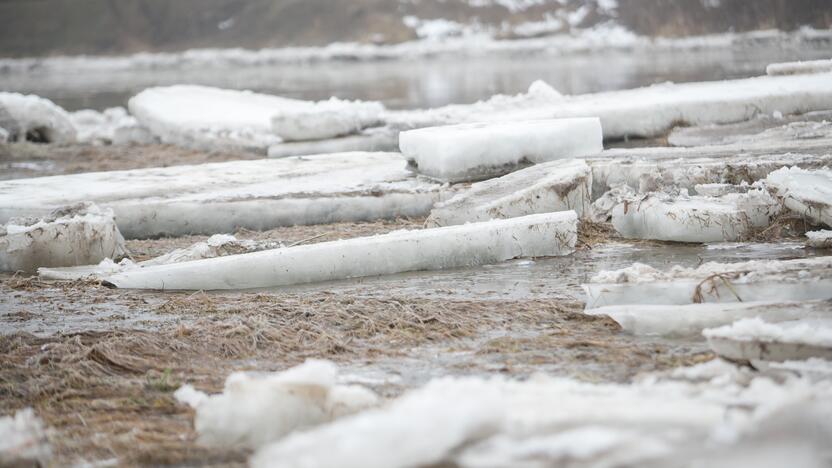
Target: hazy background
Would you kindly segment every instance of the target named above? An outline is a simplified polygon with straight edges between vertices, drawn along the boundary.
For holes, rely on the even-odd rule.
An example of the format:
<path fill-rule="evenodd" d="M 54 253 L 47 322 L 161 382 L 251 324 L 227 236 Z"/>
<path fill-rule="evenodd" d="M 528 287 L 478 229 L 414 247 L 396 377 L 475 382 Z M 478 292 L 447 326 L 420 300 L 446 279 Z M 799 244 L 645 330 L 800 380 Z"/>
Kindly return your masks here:
<path fill-rule="evenodd" d="M 404 18 L 412 16 L 422 19 L 446 19 L 467 25 L 500 28 L 555 16 L 571 17 L 574 21 L 546 34 L 558 33 L 611 21 L 639 34 L 653 36 L 680 36 L 774 28 L 789 31 L 803 25 L 827 29 L 832 26 L 832 0 L 442 0 L 441 0 L 0 0 L 0 56 L 15 57 L 66 54 L 120 54 L 144 51 L 171 51 L 202 47 L 244 47 L 248 48 L 319 45 L 340 41 L 390 43 L 416 39 L 416 29 L 404 26 Z M 504 34 L 509 40 L 514 33 L 508 32 Z"/>

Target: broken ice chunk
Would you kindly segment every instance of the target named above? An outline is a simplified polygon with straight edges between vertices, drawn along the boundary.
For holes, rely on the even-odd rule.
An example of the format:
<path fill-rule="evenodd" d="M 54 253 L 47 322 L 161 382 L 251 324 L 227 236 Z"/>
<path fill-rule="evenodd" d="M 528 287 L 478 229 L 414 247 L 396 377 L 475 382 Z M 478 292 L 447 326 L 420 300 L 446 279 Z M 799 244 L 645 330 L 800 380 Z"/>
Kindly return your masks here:
<path fill-rule="evenodd" d="M 13 416 L 0 417 L 0 466 L 49 466 L 48 462 L 51 455 L 51 450 L 43 423 L 34 413 L 30 407 L 16 412 Z"/>
<path fill-rule="evenodd" d="M 282 372 L 261 376 L 253 376 L 243 373 L 234 373 L 227 378 L 223 393 L 209 396 L 188 385 L 182 387 L 174 394 L 178 400 L 193 407 L 196 411 L 194 424 L 201 443 L 212 446 L 256 448 L 277 440 L 294 431 L 308 428 L 376 406 L 379 400 L 375 393 L 365 387 L 336 385 L 337 369 L 331 362 L 311 360 L 301 365 Z"/>
<path fill-rule="evenodd" d="M 539 120 L 511 122 L 476 123 L 426 128 L 402 132 L 399 137 L 400 150 L 422 174 L 439 179 L 452 182 L 481 179 L 503 175 L 516 169 L 520 166 L 592 155 L 603 151 L 600 121 L 596 118 L 579 118 L 581 119 Z"/>
<path fill-rule="evenodd" d="M 176 264 L 155 266 L 113 275 L 106 279 L 109 284 L 121 288 L 177 290 L 203 290 L 240 289 L 291 285 L 423 270 L 432 270 L 490 264 L 520 257 L 538 257 L 568 255 L 574 251 L 577 231 L 577 217 L 574 211 L 568 211 L 431 229 L 393 232 L 389 234 L 279 249 Z"/>
<path fill-rule="evenodd" d="M 0 124 L 8 133 L 7 140 L 12 141 L 31 141 L 47 143 L 70 143 L 76 141 L 76 131 L 67 112 L 49 100 L 34 95 L 0 92 Z"/>
<path fill-rule="evenodd" d="M 285 141 L 295 141 L 322 140 L 352 134 L 369 127 L 377 126 L 381 123 L 383 114 L 385 110 L 382 104 L 375 102 L 343 101 L 333 98 L 328 101 L 324 101 L 297 108 L 292 107 L 278 110 L 271 118 L 272 130 Z"/>
<path fill-rule="evenodd" d="M 809 247 L 821 249 L 832 249 L 832 231 L 828 230 L 822 230 L 818 231 L 812 231 L 806 233 L 807 240 L 806 245 Z"/>
<path fill-rule="evenodd" d="M 626 238 L 646 239 L 681 242 L 704 242 L 735 241 L 747 238 L 755 228 L 762 228 L 768 226 L 772 218 L 777 215 L 780 209 L 779 203 L 764 189 L 756 189 L 744 194 L 735 193 L 719 197 L 673 197 L 664 193 L 653 193 L 625 201 L 614 208 L 612 214 L 612 223 L 619 234 Z"/>
<path fill-rule="evenodd" d="M 130 116 L 123 107 L 114 107 L 101 112 L 93 110 L 83 110 L 70 113 L 70 119 L 77 131 L 77 140 L 84 143 L 101 144 L 113 144 L 118 145 L 135 143 L 140 144 L 154 143 L 155 139 L 148 130 L 139 124 L 134 117 Z"/>
<path fill-rule="evenodd" d="M 759 318 L 741 319 L 733 324 L 713 329 L 708 329 L 703 332 L 712 350 L 725 359 L 739 361 L 776 361 L 803 360 L 813 358 L 832 359 L 832 319 L 803 319 L 774 323 L 770 323 Z"/>
<path fill-rule="evenodd" d="M 832 299 L 832 257 L 817 257 L 813 258 L 779 261 L 753 261 L 729 264 L 707 263 L 695 269 L 676 266 L 668 271 L 660 271 L 647 265 L 639 264 L 620 270 L 600 272 L 582 287 L 587 294 L 587 310 L 606 306 L 647 304 L 674 304 L 678 305 L 709 302 L 719 303 L 732 302 L 763 301 L 776 302 L 821 299 Z"/>
<path fill-rule="evenodd" d="M 791 62 L 769 64 L 766 68 L 767 75 L 772 76 L 786 75 L 809 74 L 832 72 L 832 60 L 828 59 L 824 60 L 803 61 Z"/>
<path fill-rule="evenodd" d="M 35 272 L 38 267 L 59 267 L 95 264 L 107 258 L 119 258 L 126 253 L 124 241 L 116 225 L 111 209 L 102 209 L 91 203 L 83 203 L 54 211 L 48 216 L 41 219 L 12 219 L 0 231 L 0 271 L 14 271 Z"/>
<path fill-rule="evenodd" d="M 793 320 L 801 318 L 832 318 L 832 301 L 784 302 L 709 303 L 705 304 L 673 305 L 617 305 L 588 310 L 584 312 L 591 315 L 605 315 L 610 317 L 621 325 L 623 329 L 636 335 L 689 336 L 702 334 L 703 329 L 727 325 L 741 319 L 758 317 L 770 322 Z"/>
<path fill-rule="evenodd" d="M 498 178 L 476 183 L 467 190 L 455 196 L 446 202 L 437 204 L 427 221 L 428 226 L 444 226 L 523 216 L 532 214 L 573 210 L 580 216 L 588 209 L 590 201 L 591 179 L 590 169 L 583 160 L 566 160 L 539 164 Z"/>
<path fill-rule="evenodd" d="M 816 222 L 832 227 L 832 170 L 827 169 L 815 170 L 806 170 L 794 167 L 790 168 L 785 167 L 769 174 L 765 182 L 776 192 L 778 197 L 782 198 L 786 207 L 791 210 Z"/>

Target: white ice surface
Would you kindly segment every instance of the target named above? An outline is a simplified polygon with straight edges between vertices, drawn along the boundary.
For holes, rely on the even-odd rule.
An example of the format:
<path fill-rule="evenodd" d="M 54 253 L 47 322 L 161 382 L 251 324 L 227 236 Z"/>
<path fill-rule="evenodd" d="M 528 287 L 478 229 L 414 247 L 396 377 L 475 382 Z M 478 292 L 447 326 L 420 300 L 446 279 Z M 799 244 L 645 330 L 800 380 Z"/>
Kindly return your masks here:
<path fill-rule="evenodd" d="M 350 135 L 324 140 L 292 142 L 284 142 L 268 147 L 267 156 L 273 158 L 281 158 L 285 157 L 358 151 L 367 152 L 383 152 L 398 151 L 398 131 L 386 127 L 368 128 L 357 135 Z"/>
<path fill-rule="evenodd" d="M 648 304 L 646 305 L 681 305 L 699 302 L 722 303 L 755 301 L 782 302 L 832 298 L 832 257 L 817 257 L 813 258 L 779 261 L 755 261 L 727 264 L 711 262 L 694 269 L 674 267 L 668 271 L 661 271 L 643 264 L 636 264 L 625 269 L 601 272 L 583 286 L 587 296 L 587 310 L 607 306 Z"/>
<path fill-rule="evenodd" d="M 82 143 L 99 144 L 113 144 L 117 145 L 132 144 L 146 144 L 153 143 L 155 139 L 146 128 L 138 124 L 135 118 L 129 115 L 123 107 L 108 108 L 102 112 L 87 109 L 70 113 L 69 117 L 77 132 L 77 140 Z"/>
<path fill-rule="evenodd" d="M 0 417 L 0 466 L 48 466 L 48 462 L 51 455 L 51 450 L 43 423 L 34 413 L 31 407 L 18 411 L 12 416 Z"/>
<path fill-rule="evenodd" d="M 376 102 L 351 102 L 331 98 L 330 100 L 313 103 L 303 103 L 306 105 L 295 107 L 288 107 L 281 109 L 271 117 L 272 130 L 285 141 L 300 141 L 328 139 L 356 133 L 366 128 L 379 125 L 385 110 L 383 104 Z"/>
<path fill-rule="evenodd" d="M 827 249 L 832 248 L 832 231 L 828 230 L 821 230 L 819 231 L 811 231 L 806 233 L 807 241 L 807 246 L 814 248 L 822 248 Z"/>
<path fill-rule="evenodd" d="M 540 164 L 497 178 L 475 183 L 468 189 L 446 201 L 435 205 L 427 221 L 428 226 L 444 226 L 499 219 L 509 218 L 541 213 L 574 210 L 580 217 L 589 207 L 592 183 L 590 169 L 583 160 L 563 160 Z"/>
<path fill-rule="evenodd" d="M 626 238 L 686 242 L 704 242 L 737 241 L 747 238 L 755 229 L 767 227 L 780 210 L 780 204 L 764 189 L 756 189 L 743 194 L 735 193 L 718 197 L 680 196 L 674 197 L 661 193 L 653 193 L 636 197 L 619 204 L 612 210 L 612 223 L 619 234 Z"/>
<path fill-rule="evenodd" d="M 805 61 L 778 63 L 768 65 L 766 69 L 766 73 L 771 76 L 782 75 L 808 74 L 819 73 L 827 73 L 832 72 L 832 60 L 821 60 Z"/>
<path fill-rule="evenodd" d="M 182 387 L 174 394 L 178 400 L 193 407 L 196 411 L 194 424 L 201 444 L 216 447 L 243 447 L 256 448 L 277 440 L 295 431 L 306 429 L 376 406 L 380 401 L 374 392 L 363 387 L 336 384 L 337 370 L 335 365 L 326 361 L 309 360 L 303 364 L 281 372 L 258 376 L 241 373 L 233 373 L 227 378 L 223 394 L 210 395 L 197 391 L 190 384 Z"/>
<path fill-rule="evenodd" d="M 768 186 L 774 189 L 778 197 L 782 198 L 786 207 L 795 212 L 808 218 L 817 223 L 832 227 L 832 169 L 818 170 L 806 170 L 793 167 L 785 168 L 772 172 L 766 179 Z"/>
<path fill-rule="evenodd" d="M 728 325 L 740 319 L 758 317 L 770 323 L 805 318 L 832 318 L 832 302 L 827 301 L 715 303 L 680 305 L 617 305 L 588 310 L 584 312 L 591 315 L 607 315 L 620 324 L 625 331 L 638 335 L 687 336 L 699 335 L 704 329 Z"/>
<path fill-rule="evenodd" d="M 414 176 L 406 167 L 406 161 L 396 153 L 343 153 L 294 158 L 224 162 L 200 165 L 67 175 L 0 182 L 0 223 L 13 216 L 42 215 L 55 208 L 83 201 L 91 201 L 114 210 L 120 231 L 128 238 L 142 238 L 163 235 L 209 234 L 233 232 L 239 227 L 260 230 L 281 226 L 369 220 L 406 216 L 425 216 L 441 197 L 440 185 Z"/>
<path fill-rule="evenodd" d="M 8 134 L 7 139 L 14 141 L 25 141 L 27 132 L 32 131 L 39 131 L 50 143 L 70 143 L 76 141 L 76 131 L 70 119 L 70 115 L 66 111 L 49 100 L 32 95 L 26 95 L 15 93 L 0 92 L 0 108 L 5 110 L 6 118 L 10 118 L 11 122 L 2 124 Z"/>
<path fill-rule="evenodd" d="M 534 164 L 597 154 L 603 150 L 601 125 L 597 118 L 575 119 L 531 120 L 527 121 L 476 123 L 425 128 L 402 132 L 399 136 L 399 145 L 403 155 L 415 165 L 417 171 L 425 175 L 446 181 L 455 181 L 477 180 L 506 174 L 523 164 Z"/>
<path fill-rule="evenodd" d="M 119 288 L 176 290 L 208 290 L 262 288 L 424 270 L 433 270 L 490 264 L 521 257 L 541 257 L 567 255 L 574 251 L 577 234 L 577 215 L 571 211 L 439 228 L 409 231 L 398 231 L 388 234 L 285 248 L 183 263 L 144 268 L 107 277 L 106 281 Z"/>
<path fill-rule="evenodd" d="M 126 251 L 123 238 L 117 227 L 111 210 L 103 209 L 88 203 L 59 209 L 44 218 L 24 219 L 13 219 L 0 229 L 0 271 L 15 271 L 34 272 L 40 267 L 63 267 L 94 264 L 106 258 L 116 258 L 122 256 Z"/>
<path fill-rule="evenodd" d="M 347 468 L 388 468 L 442 465 L 473 467 L 520 466 L 526 467 L 561 466 L 586 467 L 623 466 L 675 466 L 704 453 L 736 456 L 764 438 L 762 427 L 769 427 L 774 416 L 787 409 L 812 407 L 816 411 L 794 412 L 792 431 L 814 430 L 817 436 L 805 438 L 796 446 L 819 456 L 827 448 L 823 437 L 832 429 L 824 417 L 828 412 L 812 405 L 832 396 L 830 383 L 818 385 L 803 379 L 772 379 L 718 361 L 668 374 L 647 377 L 631 384 L 597 384 L 538 376 L 520 382 L 501 377 L 439 378 L 385 405 L 308 431 L 295 433 L 258 451 L 250 461 L 254 468 L 312 468 L 336 466 Z"/>
<path fill-rule="evenodd" d="M 704 330 L 703 334 L 707 339 L 710 347 L 717 354 L 727 359 L 742 361 L 772 361 L 777 362 L 812 359 L 810 358 L 832 359 L 832 319 L 826 318 L 802 318 L 790 321 L 770 323 L 760 318 L 748 318 L 740 320 L 730 325 Z"/>

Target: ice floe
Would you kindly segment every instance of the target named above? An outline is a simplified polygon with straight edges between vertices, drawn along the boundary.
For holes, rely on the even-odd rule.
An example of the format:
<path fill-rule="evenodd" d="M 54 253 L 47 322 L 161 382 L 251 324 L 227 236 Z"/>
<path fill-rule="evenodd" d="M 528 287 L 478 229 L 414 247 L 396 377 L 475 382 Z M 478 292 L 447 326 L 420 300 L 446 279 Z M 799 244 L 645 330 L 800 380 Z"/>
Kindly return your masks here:
<path fill-rule="evenodd" d="M 385 127 L 373 127 L 365 130 L 355 135 L 350 135 L 324 140 L 292 142 L 283 142 L 269 147 L 267 153 L 268 157 L 275 158 L 345 152 L 383 152 L 398 151 L 398 131 Z"/>
<path fill-rule="evenodd" d="M 404 156 L 410 160 L 418 172 L 437 179 L 454 182 L 484 179 L 505 174 L 526 165 L 593 155 L 603 150 L 601 125 L 597 118 L 583 118 L 504 122 L 475 123 L 425 128 L 402 132 L 399 136 L 399 146 Z"/>
<path fill-rule="evenodd" d="M 814 258 L 777 261 L 752 261 L 726 264 L 711 262 L 692 269 L 676 266 L 667 271 L 661 271 L 644 264 L 636 264 L 625 269 L 600 272 L 583 286 L 587 296 L 587 310 L 607 306 L 630 305 L 678 305 L 698 303 L 712 303 L 766 301 L 795 301 L 832 298 L 832 257 L 816 257 Z"/>
<path fill-rule="evenodd" d="M 832 231 L 828 230 L 822 230 L 818 231 L 811 231 L 806 233 L 807 240 L 806 245 L 809 247 L 821 249 L 832 249 Z"/>
<path fill-rule="evenodd" d="M 105 282 L 119 288 L 174 290 L 208 290 L 262 288 L 424 270 L 434 270 L 490 264 L 521 257 L 540 257 L 568 255 L 574 251 L 577 234 L 577 215 L 569 211 L 439 228 L 395 232 L 382 235 L 306 245 L 176 264 L 164 265 L 133 270 L 107 277 Z"/>
<path fill-rule="evenodd" d="M 618 233 L 626 238 L 686 242 L 707 242 L 734 241 L 746 239 L 757 229 L 767 227 L 780 210 L 780 204 L 764 189 L 756 189 L 743 193 L 732 193 L 717 197 L 688 196 L 683 194 L 675 197 L 665 193 L 651 193 L 626 199 L 612 210 L 612 223 Z"/>
<path fill-rule="evenodd" d="M 476 183 L 447 201 L 438 203 L 431 212 L 426 224 L 430 226 L 444 226 L 515 217 L 539 213 L 573 210 L 580 216 L 589 209 L 591 185 L 591 171 L 583 160 L 564 160 L 540 164 L 497 178 Z"/>
<path fill-rule="evenodd" d="M 783 135 L 787 138 L 809 137 L 814 134 L 814 138 L 818 137 L 817 131 L 810 129 L 815 125 L 808 125 L 807 122 L 817 122 L 832 121 L 832 110 L 816 111 L 803 114 L 783 116 L 779 111 L 771 115 L 761 114 L 749 120 L 732 124 L 685 127 L 674 128 L 667 137 L 668 145 L 685 147 L 723 145 L 749 142 L 766 135 L 767 130 L 779 127 L 789 128 L 789 124 L 796 124 L 790 128 L 790 135 Z M 827 129 L 826 136 L 830 135 Z"/>
<path fill-rule="evenodd" d="M 223 394 L 208 395 L 188 385 L 182 387 L 174 394 L 178 400 L 193 407 L 196 412 L 194 423 L 200 443 L 214 447 L 243 447 L 256 448 L 280 439 L 295 431 L 307 429 L 378 405 L 379 399 L 375 393 L 365 387 L 337 384 L 337 367 L 330 362 L 311 360 L 299 366 L 280 372 L 264 375 L 251 375 L 244 373 L 233 373 L 227 378 Z"/>
<path fill-rule="evenodd" d="M 51 101 L 37 96 L 14 93 L 0 92 L 0 127 L 7 133 L 6 140 L 14 142 L 28 140 L 47 143 L 70 143 L 76 141 L 76 131 L 71 121 L 69 114 Z"/>
<path fill-rule="evenodd" d="M 442 195 L 442 186 L 415 176 L 406 168 L 407 162 L 397 153 L 342 153 L 337 154 L 277 159 L 238 161 L 187 166 L 67 175 L 0 182 L 0 223 L 13 216 L 42 215 L 55 208 L 83 201 L 91 201 L 113 210 L 120 230 L 128 238 L 144 238 L 162 235 L 208 234 L 235 232 L 239 228 L 262 230 L 282 226 L 382 219 L 403 216 L 425 216 Z"/>
<path fill-rule="evenodd" d="M 813 358 L 832 359 L 832 318 L 804 318 L 796 320 L 771 323 L 759 318 L 748 318 L 717 328 L 707 329 L 703 333 L 713 351 L 727 359 L 741 361 L 793 361 Z"/>
<path fill-rule="evenodd" d="M 138 124 L 137 120 L 128 114 L 126 109 L 122 107 L 108 108 L 102 112 L 88 109 L 70 113 L 69 117 L 77 132 L 77 140 L 82 143 L 99 144 L 113 144 L 117 145 L 132 144 L 149 144 L 155 142 L 155 138 L 148 129 Z"/>
<path fill-rule="evenodd" d="M 331 100 L 280 109 L 271 118 L 272 130 L 285 141 L 296 141 L 319 140 L 337 137 L 356 133 L 366 128 L 380 125 L 382 116 L 385 110 L 383 104 L 376 102 L 350 102 L 331 98 Z"/>
<path fill-rule="evenodd" d="M 51 455 L 51 450 L 44 425 L 31 408 L 17 411 L 13 416 L 0 417 L 0 466 L 48 466 Z"/>
<path fill-rule="evenodd" d="M 440 465 L 470 467 L 521 466 L 661 466 L 694 463 L 704 457 L 707 466 L 731 466 L 731 461 L 743 465 L 767 446 L 768 427 L 790 427 L 776 452 L 766 451 L 766 455 L 813 461 L 822 460 L 832 428 L 827 417 L 832 413 L 828 400 L 832 387 L 827 382 L 819 385 L 804 379 L 760 375 L 719 361 L 662 375 L 648 376 L 631 384 L 595 384 L 538 375 L 523 381 L 499 377 L 438 378 L 419 389 L 412 390 L 386 405 L 301 432 L 297 432 L 258 450 L 249 462 L 255 467 L 340 467 L 385 468 Z"/>
<path fill-rule="evenodd" d="M 789 302 L 758 302 L 714 303 L 679 305 L 654 305 L 640 304 L 607 306 L 585 311 L 589 315 L 605 315 L 610 317 L 621 325 L 624 330 L 635 335 L 686 336 L 700 335 L 704 329 L 729 325 L 740 319 L 749 318 L 760 318 L 768 322 L 775 322 L 813 318 L 832 318 L 832 300 Z"/>
<path fill-rule="evenodd" d="M 807 170 L 793 167 L 785 168 L 772 172 L 766 179 L 767 184 L 774 189 L 778 197 L 782 198 L 786 207 L 800 215 L 808 218 L 814 222 L 832 227 L 832 170 L 828 169 L 822 170 Z"/>
<path fill-rule="evenodd" d="M 766 69 L 766 73 L 771 76 L 820 73 L 825 73 L 832 72 L 832 60 L 821 60 L 805 61 L 778 63 L 768 65 Z"/>
<path fill-rule="evenodd" d="M 126 253 L 123 239 L 115 222 L 112 210 L 101 208 L 88 202 L 56 210 L 44 218 L 14 218 L 0 228 L 0 271 L 15 271 L 34 272 L 40 267 L 63 267 L 94 264 L 108 258 L 118 258 Z"/>

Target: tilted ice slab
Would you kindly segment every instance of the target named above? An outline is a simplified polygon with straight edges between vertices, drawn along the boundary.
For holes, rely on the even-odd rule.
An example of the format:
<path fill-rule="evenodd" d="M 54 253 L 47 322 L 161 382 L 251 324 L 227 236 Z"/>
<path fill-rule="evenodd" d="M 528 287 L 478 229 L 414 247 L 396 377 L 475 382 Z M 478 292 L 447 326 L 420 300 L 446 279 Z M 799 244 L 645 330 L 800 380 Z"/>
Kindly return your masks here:
<path fill-rule="evenodd" d="M 94 264 L 106 258 L 118 258 L 126 253 L 123 239 L 117 227 L 111 209 L 101 209 L 93 204 L 81 204 L 57 210 L 43 218 L 13 219 L 0 228 L 0 271 L 15 271 L 34 272 L 40 267 L 61 267 Z"/>
<path fill-rule="evenodd" d="M 120 230 L 127 238 L 144 238 L 162 235 L 209 234 L 235 232 L 238 227 L 261 230 L 282 226 L 381 219 L 402 216 L 426 216 L 441 194 L 440 185 L 414 176 L 406 167 L 407 163 L 400 155 L 391 153 L 343 153 L 308 157 L 227 162 L 188 166 L 68 175 L 0 182 L 0 223 L 12 216 L 40 215 L 58 207 L 82 201 L 91 201 L 113 210 Z"/>
<path fill-rule="evenodd" d="M 126 258 L 117 263 L 108 258 L 95 265 L 58 268 L 38 268 L 38 274 L 40 278 L 54 280 L 100 279 L 110 275 L 139 268 L 198 260 L 283 247 L 279 242 L 267 241 L 237 240 L 234 236 L 225 234 L 217 234 L 202 242 L 198 242 L 186 248 L 174 250 L 168 253 L 146 261 L 136 263 Z"/>
<path fill-rule="evenodd" d="M 140 125 L 135 118 L 129 115 L 124 107 L 114 107 L 101 112 L 90 109 L 73 112 L 68 116 L 77 131 L 77 140 L 82 143 L 123 145 L 128 144 L 153 144 L 156 140 L 147 128 Z"/>
<path fill-rule="evenodd" d="M 781 412 L 791 410 L 793 427 L 780 439 L 791 451 L 800 450 L 819 458 L 827 448 L 826 436 L 832 431 L 828 421 L 830 386 L 801 379 L 775 379 L 721 362 L 679 370 L 667 376 L 656 375 L 631 384 L 595 384 L 538 375 L 523 381 L 497 377 L 438 378 L 419 389 L 412 390 L 386 405 L 301 432 L 297 432 L 258 450 L 249 462 L 255 468 L 305 467 L 382 468 L 429 466 L 493 467 L 498 466 L 686 466 L 704 453 L 724 456 L 725 466 L 765 446 L 765 429 L 776 423 Z"/>
<path fill-rule="evenodd" d="M 659 137 L 678 124 L 697 125 L 731 123 L 748 120 L 759 114 L 793 114 L 832 109 L 832 72 L 807 75 L 781 76 L 766 76 L 737 80 L 678 84 L 661 84 L 638 89 L 571 96 L 560 96 L 555 93 L 538 92 L 545 84 L 539 84 L 527 94 L 514 97 L 496 96 L 490 100 L 470 105 L 456 105 L 423 111 L 388 112 L 388 122 L 411 127 L 486 121 L 506 121 L 585 117 L 600 117 L 605 139 L 631 137 Z"/>
<path fill-rule="evenodd" d="M 597 118 L 546 120 L 507 122 L 475 123 L 425 128 L 403 132 L 399 136 L 399 145 L 402 153 L 416 168 L 420 173 L 438 179 L 452 182 L 482 179 L 502 175 L 514 170 L 519 166 L 597 154 L 603 150 L 601 125 Z"/>
<path fill-rule="evenodd" d="M 832 249 L 832 231 L 828 230 L 822 230 L 818 231 L 811 231 L 806 233 L 807 240 L 806 245 L 809 247 L 815 248 Z"/>
<path fill-rule="evenodd" d="M 767 66 L 766 71 L 767 75 L 773 76 L 782 75 L 808 74 L 819 73 L 827 73 L 832 72 L 832 60 L 815 60 L 811 61 L 803 61 L 779 63 L 771 64 Z"/>
<path fill-rule="evenodd" d="M 267 152 L 268 157 L 275 158 L 281 158 L 285 157 L 360 151 L 365 152 L 383 152 L 398 151 L 398 131 L 385 127 L 377 127 L 367 129 L 356 135 L 349 135 L 325 140 L 307 141 L 285 142 L 270 146 Z"/>
<path fill-rule="evenodd" d="M 105 281 L 119 288 L 177 290 L 208 290 L 262 288 L 424 270 L 433 270 L 490 264 L 520 257 L 541 257 L 567 255 L 574 251 L 577 233 L 577 215 L 571 211 L 424 230 L 399 231 L 383 235 L 330 242 L 147 268 L 110 276 Z"/>
<path fill-rule="evenodd" d="M 742 319 L 730 325 L 705 330 L 703 333 L 713 351 L 724 358 L 739 361 L 780 361 L 801 360 L 813 358 L 832 359 L 832 318 L 828 317 L 822 318 L 802 318 L 798 320 L 770 323 L 760 318 Z"/>
<path fill-rule="evenodd" d="M 638 335 L 687 336 L 700 335 L 704 329 L 729 325 L 740 319 L 758 317 L 768 322 L 777 322 L 807 318 L 832 318 L 832 301 L 824 301 L 715 303 L 680 305 L 619 305 L 602 307 L 585 311 L 588 315 L 607 315 L 620 324 L 625 331 Z"/>
<path fill-rule="evenodd" d="M 37 134 L 37 138 L 53 143 L 67 143 L 74 142 L 76 138 L 76 131 L 67 112 L 49 100 L 33 95 L 26 95 L 15 93 L 0 92 L 0 125 L 8 134 L 5 138 L 10 141 L 26 141 L 28 134 Z"/>
<path fill-rule="evenodd" d="M 783 199 L 785 206 L 791 210 L 816 222 L 832 227 L 832 169 L 810 171 L 793 167 L 791 168 L 783 168 L 773 172 L 767 177 L 766 182 L 776 192 L 777 196 Z"/>
<path fill-rule="evenodd" d="M 715 124 L 692 127 L 675 127 L 667 137 L 668 145 L 686 147 L 720 145 L 752 142 L 765 138 L 776 139 L 801 139 L 818 138 L 818 133 L 812 123 L 820 123 L 832 121 L 832 110 L 810 112 L 805 114 L 783 116 L 781 112 L 776 112 L 772 115 L 759 115 L 750 120 L 736 123 L 719 125 Z M 826 136 L 830 135 L 827 129 Z"/>
<path fill-rule="evenodd" d="M 583 287 L 587 295 L 587 309 L 623 305 L 680 305 L 696 303 L 722 303 L 760 301 L 795 301 L 832 298 L 832 257 L 817 257 L 813 258 L 781 261 L 753 261 L 729 264 L 710 262 L 693 269 L 676 266 L 668 271 L 660 271 L 647 265 L 639 264 L 620 270 L 602 272 L 595 276 Z"/>
<path fill-rule="evenodd" d="M 256 448 L 277 440 L 295 431 L 307 429 L 376 406 L 379 402 L 377 395 L 368 389 L 358 386 L 337 384 L 337 367 L 330 362 L 311 360 L 303 364 L 287 370 L 262 376 L 253 376 L 240 372 L 231 374 L 226 380 L 223 393 L 210 396 L 186 384 L 173 394 L 181 402 L 192 406 L 196 412 L 194 425 L 199 437 L 199 442 L 212 447 L 243 447 Z"/>
<path fill-rule="evenodd" d="M 444 226 L 523 216 L 532 214 L 574 210 L 580 217 L 590 205 L 591 173 L 589 168 L 583 160 L 565 160 L 540 164 L 497 178 L 475 183 L 467 190 L 446 201 L 436 205 L 427 221 L 427 226 Z"/>
<path fill-rule="evenodd" d="M 13 415 L 0 417 L 0 466 L 49 466 L 49 460 L 52 454 L 47 433 L 42 421 L 36 416 L 31 408 L 27 408 L 18 411 Z"/>
<path fill-rule="evenodd" d="M 313 139 L 326 138 L 359 130 L 376 123 L 384 109 L 379 103 L 356 103 L 334 100 L 317 103 L 249 92 L 190 85 L 173 86 L 146 89 L 129 100 L 129 109 L 138 121 L 164 142 L 199 149 L 215 149 L 219 147 L 247 149 L 265 153 L 268 147 L 281 142 L 282 137 L 292 139 Z"/>
<path fill-rule="evenodd" d="M 725 195 L 721 197 L 695 197 L 680 196 L 674 197 L 661 193 L 652 193 L 626 200 L 615 207 L 612 212 L 612 223 L 618 233 L 625 238 L 686 242 L 707 242 L 736 241 L 746 239 L 756 229 L 767 227 L 780 210 L 780 204 L 764 189 L 756 189 L 743 194 L 737 193 Z"/>

